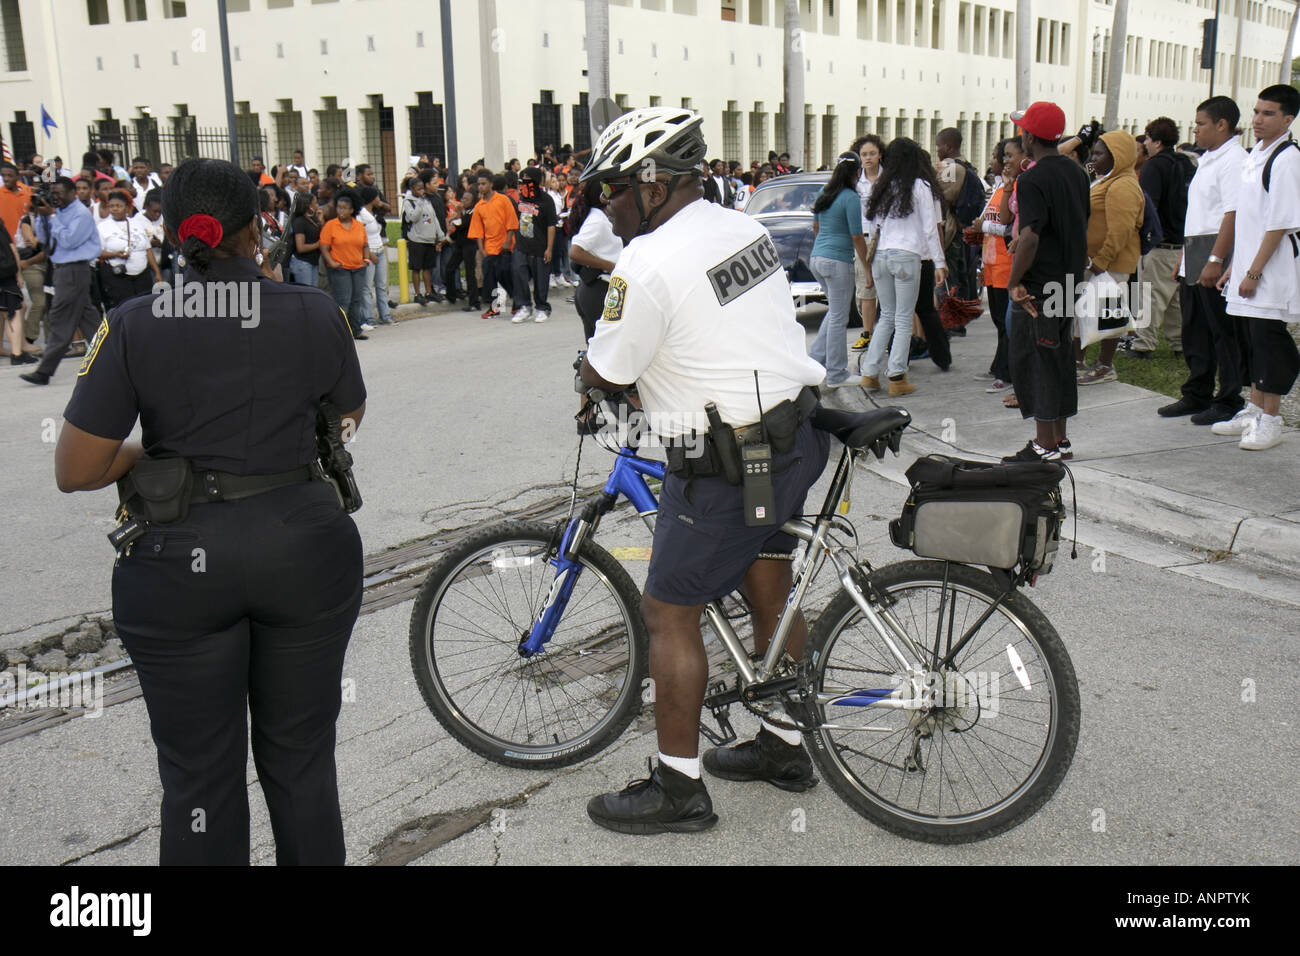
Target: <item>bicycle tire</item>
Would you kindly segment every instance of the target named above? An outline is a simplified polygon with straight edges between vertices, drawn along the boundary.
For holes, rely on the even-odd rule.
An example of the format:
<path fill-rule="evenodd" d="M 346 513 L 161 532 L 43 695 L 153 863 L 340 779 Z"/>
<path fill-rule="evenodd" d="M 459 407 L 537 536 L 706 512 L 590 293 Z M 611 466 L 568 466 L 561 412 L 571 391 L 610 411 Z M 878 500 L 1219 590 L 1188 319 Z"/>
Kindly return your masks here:
<path fill-rule="evenodd" d="M 955 660 L 962 677 L 951 679 L 953 705 L 928 711 L 822 705 L 817 708 L 822 722 L 876 726 L 880 731 L 819 729 L 804 735 L 811 756 L 830 786 L 860 814 L 888 831 L 918 841 L 951 844 L 974 842 L 1011 830 L 1036 812 L 1056 791 L 1070 767 L 1079 734 L 1081 707 L 1075 671 L 1063 643 L 1043 613 L 1020 593 L 1014 593 L 984 623 Z M 838 693 L 847 685 L 889 687 L 902 670 L 848 593 L 840 591 L 819 618 L 810 635 L 806 657 L 816 692 Z M 900 601 L 892 609 L 905 632 L 932 653 L 944 571 L 943 561 L 906 561 L 874 570 L 871 580 Z M 989 572 L 966 565 L 951 564 L 946 615 L 964 631 L 1001 592 Z M 983 677 L 979 668 L 992 665 L 992 677 Z M 1051 700 L 1036 700 L 1045 687 Z M 987 764 L 979 761 L 980 750 L 987 753 Z M 985 789 L 997 799 L 980 797 Z"/>
<path fill-rule="evenodd" d="M 618 737 L 639 713 L 648 665 L 648 634 L 639 611 L 639 591 L 626 571 L 606 550 L 589 541 L 578 556 L 583 569 L 554 635 L 542 652 L 527 659 L 518 656 L 518 642 L 545 601 L 556 571 L 549 561 L 560 537 L 556 525 L 537 522 L 503 522 L 481 530 L 447 554 L 429 571 L 419 591 L 411 617 L 409 646 L 412 668 L 424 700 L 443 727 L 470 750 L 500 764 L 517 767 L 562 767 L 596 754 Z M 504 731 L 501 726 L 513 714 L 513 723 Z M 451 660 L 469 655 L 469 659 L 452 665 Z"/>

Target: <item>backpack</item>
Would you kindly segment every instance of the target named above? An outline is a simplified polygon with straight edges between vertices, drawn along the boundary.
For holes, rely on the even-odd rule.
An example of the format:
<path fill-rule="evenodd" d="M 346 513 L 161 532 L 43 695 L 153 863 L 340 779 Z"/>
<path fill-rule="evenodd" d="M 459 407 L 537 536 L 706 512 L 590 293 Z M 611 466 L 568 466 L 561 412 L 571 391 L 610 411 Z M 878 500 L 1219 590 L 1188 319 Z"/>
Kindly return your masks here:
<path fill-rule="evenodd" d="M 973 166 L 963 161 L 961 164 L 966 172 L 960 192 L 952 209 L 960 226 L 964 228 L 972 224 L 982 213 L 986 204 L 986 198 L 982 182 Z"/>
<path fill-rule="evenodd" d="M 1155 204 L 1149 195 L 1143 189 L 1142 193 L 1145 203 L 1144 220 L 1138 227 L 1140 243 L 1140 254 L 1145 255 L 1164 240 L 1163 228 Z"/>
<path fill-rule="evenodd" d="M 1263 173 L 1263 187 L 1266 192 L 1270 192 L 1271 178 L 1271 172 L 1273 165 L 1276 160 L 1283 152 L 1289 148 L 1300 148 L 1300 144 L 1297 144 L 1293 139 L 1288 138 L 1287 142 L 1274 151 L 1266 163 Z"/>

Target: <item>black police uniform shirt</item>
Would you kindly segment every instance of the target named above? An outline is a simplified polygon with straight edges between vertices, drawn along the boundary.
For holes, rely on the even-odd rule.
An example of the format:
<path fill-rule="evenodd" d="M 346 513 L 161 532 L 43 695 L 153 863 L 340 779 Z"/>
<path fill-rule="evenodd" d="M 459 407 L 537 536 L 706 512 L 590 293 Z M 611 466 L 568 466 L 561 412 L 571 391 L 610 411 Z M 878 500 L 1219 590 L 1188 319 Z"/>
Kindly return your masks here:
<path fill-rule="evenodd" d="M 826 370 L 807 354 L 805 332 L 796 319 L 789 283 L 770 235 L 758 221 L 741 212 L 700 199 L 685 206 L 655 230 L 632 240 L 621 254 L 611 278 L 604 308 L 586 357 L 593 369 L 610 383 L 637 384 L 649 427 L 660 437 L 671 438 L 708 427 L 704 406 L 716 402 L 722 420 L 738 427 L 753 423 L 760 417 L 754 374 L 758 370 L 763 411 L 798 395 L 803 386 L 822 384 Z"/>
<path fill-rule="evenodd" d="M 352 336 L 336 303 L 321 289 L 266 280 L 252 259 L 215 259 L 206 276 L 188 270 L 179 298 L 174 289 L 162 296 L 149 293 L 126 301 L 109 314 L 88 346 L 64 419 L 91 435 L 114 440 L 126 439 L 139 415 L 145 453 L 153 457 L 187 457 L 198 467 L 240 474 L 272 474 L 307 465 L 316 457 L 315 425 L 318 402 L 327 398 L 343 414 L 362 406 L 366 393 Z M 203 314 L 184 315 L 186 301 L 198 306 L 202 293 Z"/>

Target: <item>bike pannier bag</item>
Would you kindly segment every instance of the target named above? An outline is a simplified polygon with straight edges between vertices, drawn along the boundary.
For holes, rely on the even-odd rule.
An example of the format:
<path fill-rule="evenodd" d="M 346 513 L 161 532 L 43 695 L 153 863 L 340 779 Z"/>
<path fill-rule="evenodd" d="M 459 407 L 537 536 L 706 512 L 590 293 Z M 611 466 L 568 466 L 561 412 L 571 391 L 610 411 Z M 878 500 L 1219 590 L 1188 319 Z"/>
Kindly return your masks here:
<path fill-rule="evenodd" d="M 1018 566 L 1041 575 L 1050 571 L 1059 542 L 1059 531 L 1065 512 L 1058 484 L 1066 472 L 1059 463 L 985 463 L 935 455 L 916 460 L 905 473 L 913 489 L 900 517 L 890 522 L 890 536 L 895 545 L 912 551 L 919 556 L 1010 570 Z"/>

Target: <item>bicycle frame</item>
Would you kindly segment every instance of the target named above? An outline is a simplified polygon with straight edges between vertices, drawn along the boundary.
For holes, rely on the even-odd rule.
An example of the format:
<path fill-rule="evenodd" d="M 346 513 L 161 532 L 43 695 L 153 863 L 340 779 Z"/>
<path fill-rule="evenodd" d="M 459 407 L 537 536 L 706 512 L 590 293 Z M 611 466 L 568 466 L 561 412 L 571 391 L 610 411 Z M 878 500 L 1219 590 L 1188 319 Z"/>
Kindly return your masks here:
<path fill-rule="evenodd" d="M 790 593 L 764 657 L 755 666 L 729 621 L 720 600 L 706 605 L 705 614 L 739 672 L 741 692 L 759 687 L 775 675 L 794 622 L 809 586 L 829 558 L 842 588 L 848 592 L 907 677 L 906 686 L 854 689 L 838 694 L 819 693 L 816 703 L 821 706 L 880 707 L 914 709 L 929 706 L 935 692 L 922 665 L 927 656 L 893 617 L 886 596 L 874 594 L 879 610 L 868 597 L 870 565 L 865 563 L 865 574 L 851 553 L 828 537 L 835 526 L 834 511 L 849 486 L 859 452 L 845 447 L 817 520 L 791 519 L 780 529 L 807 544 L 805 557 L 794 573 Z M 632 445 L 623 445 L 601 493 L 565 526 L 556 555 L 549 561 L 557 570 L 547 598 L 528 632 L 520 638 L 519 655 L 526 658 L 543 651 L 563 615 L 583 565 L 576 557 L 583 543 L 596 531 L 601 518 L 616 506 L 621 497 L 628 499 L 652 531 L 659 504 L 646 479 L 664 479 L 666 464 L 640 457 Z M 795 682 L 788 678 L 775 681 L 772 696 L 793 687 Z M 880 730 L 884 728 L 850 727 L 826 723 L 827 728 L 851 730 Z M 969 638 L 969 632 L 949 654 L 950 658 Z"/>

